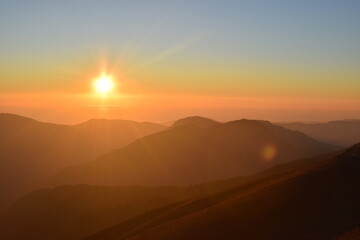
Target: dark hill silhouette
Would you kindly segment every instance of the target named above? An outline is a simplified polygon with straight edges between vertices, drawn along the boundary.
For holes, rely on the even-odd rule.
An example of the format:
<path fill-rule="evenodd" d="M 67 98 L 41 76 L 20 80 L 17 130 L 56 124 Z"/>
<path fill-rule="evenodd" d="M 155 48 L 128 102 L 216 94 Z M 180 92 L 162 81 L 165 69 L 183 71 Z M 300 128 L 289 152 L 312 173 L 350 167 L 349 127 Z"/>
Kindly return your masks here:
<path fill-rule="evenodd" d="M 93 120 L 74 126 L 70 126 L 39 122 L 35 120 L 11 114 L 7 114 L 1 113 L 0 118 L 0 174 L 1 178 L 0 185 L 0 211 L 9 203 L 22 194 L 33 189 L 43 183 L 46 179 L 57 171 L 65 167 L 91 160 L 109 151 L 114 148 L 122 147 L 143 136 L 163 130 L 165 127 L 161 125 L 149 123 L 138 123 L 133 121 L 117 120 Z"/>
<path fill-rule="evenodd" d="M 190 116 L 192 117 L 188 117 L 180 119 L 176 121 L 172 124 L 172 127 L 177 127 L 188 124 L 193 125 L 200 127 L 211 127 L 216 125 L 220 123 L 217 121 L 199 116 Z"/>
<path fill-rule="evenodd" d="M 185 185 L 194 184 L 246 175 L 253 173 L 282 162 L 293 160 L 298 158 L 311 156 L 335 150 L 332 146 L 320 143 L 299 132 L 288 130 L 264 121 L 248 120 L 244 119 L 223 124 L 218 124 L 212 127 L 204 128 L 188 124 L 166 130 L 140 139 L 126 147 L 116 150 L 93 161 L 88 163 L 65 169 L 53 177 L 52 181 L 57 184 L 94 184 L 117 185 Z"/>
<path fill-rule="evenodd" d="M 312 137 L 322 142 L 333 144 L 346 147 L 356 143 L 360 141 L 360 120 L 341 120 L 337 121 L 332 121 L 325 123 L 284 123 L 278 124 L 286 128 L 303 132 L 307 135 Z"/>
<path fill-rule="evenodd" d="M 303 240 L 350 239 L 357 236 L 360 225 L 360 143 L 337 153 L 286 163 L 246 179 L 236 187 L 220 193 L 208 196 L 196 198 L 151 211 L 143 214 L 86 238 L 86 240 L 154 239 L 158 240 L 167 239 L 254 239 L 274 239 L 278 240 L 287 239 Z"/>
<path fill-rule="evenodd" d="M 38 240 L 74 240 L 82 238 L 149 210 L 180 201 L 202 195 L 210 194 L 236 186 L 242 181 L 242 178 L 237 178 L 224 181 L 214 182 L 186 187 L 177 187 L 173 186 L 157 187 L 134 186 L 118 187 L 79 185 L 71 186 L 62 186 L 51 189 L 38 190 L 25 196 L 12 205 L 0 221 L 0 239 L 5 240 L 37 239 Z"/>
<path fill-rule="evenodd" d="M 360 239 L 360 228 L 356 228 L 356 229 L 350 231 L 344 234 L 340 237 L 333 240 L 356 240 Z"/>

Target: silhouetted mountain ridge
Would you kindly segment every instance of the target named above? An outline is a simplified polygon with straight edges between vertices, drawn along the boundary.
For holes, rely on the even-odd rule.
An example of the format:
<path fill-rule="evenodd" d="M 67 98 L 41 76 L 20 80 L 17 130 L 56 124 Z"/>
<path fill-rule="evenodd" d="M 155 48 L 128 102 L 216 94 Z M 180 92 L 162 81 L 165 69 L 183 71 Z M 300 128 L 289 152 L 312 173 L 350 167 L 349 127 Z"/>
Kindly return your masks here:
<path fill-rule="evenodd" d="M 190 124 L 181 125 L 140 139 L 126 147 L 116 150 L 89 163 L 68 168 L 57 174 L 52 180 L 57 183 L 76 184 L 91 184 L 130 185 L 134 184 L 141 185 L 162 185 L 166 184 L 183 185 L 193 184 L 229 178 L 243 175 L 247 175 L 279 163 L 296 159 L 302 157 L 306 157 L 331 151 L 337 148 L 316 141 L 299 132 L 291 131 L 264 121 L 250 120 L 243 119 L 205 128 Z M 270 155 L 266 152 L 270 150 Z"/>
<path fill-rule="evenodd" d="M 348 119 L 346 120 L 331 121 L 324 123 L 283 123 L 277 124 L 286 128 L 300 131 L 318 140 L 326 143 L 333 144 L 346 147 L 356 143 L 360 141 L 360 120 L 354 119 Z"/>
<path fill-rule="evenodd" d="M 135 140 L 139 138 L 162 130 L 167 128 L 161 125 L 149 123 L 138 123 L 134 121 L 118 120 L 93 120 L 73 126 L 62 125 L 42 122 L 16 115 L 2 113 L 0 116 L 0 176 L 2 176 L 2 181 L 0 181 L 0 210 L 17 197 L 44 184 L 48 177 L 57 171 L 65 167 L 91 160 L 113 149 L 127 145 Z"/>
<path fill-rule="evenodd" d="M 360 143 L 343 151 L 302 160 L 285 163 L 245 179 L 235 188 L 212 195 L 193 199 L 148 212 L 89 237 L 85 240 L 156 239 L 230 239 L 295 239 L 324 240 L 339 237 L 360 227 L 360 191 Z"/>
<path fill-rule="evenodd" d="M 186 124 L 194 125 L 200 127 L 211 127 L 216 125 L 220 123 L 216 121 L 211 119 L 199 116 L 190 116 L 192 117 L 188 117 L 180 119 L 174 122 L 171 127 L 177 127 L 183 125 L 188 125 Z"/>

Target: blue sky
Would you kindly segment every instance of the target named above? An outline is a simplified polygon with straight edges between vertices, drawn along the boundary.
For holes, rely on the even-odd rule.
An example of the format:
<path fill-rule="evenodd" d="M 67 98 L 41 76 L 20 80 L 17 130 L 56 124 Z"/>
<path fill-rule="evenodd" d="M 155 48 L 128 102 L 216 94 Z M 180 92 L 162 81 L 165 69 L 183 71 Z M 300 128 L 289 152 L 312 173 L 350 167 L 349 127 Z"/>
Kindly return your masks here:
<path fill-rule="evenodd" d="M 192 49 L 194 51 L 229 55 L 241 53 L 248 54 L 269 54 L 276 58 L 305 57 L 308 53 L 317 59 L 327 61 L 329 57 L 340 58 L 351 61 L 359 61 L 360 19 L 360 1 L 352 1 L 229 1 L 90 1 L 5 1 L 0 2 L 0 35 L 2 40 L 0 48 L 3 53 L 13 54 L 22 51 L 39 54 L 59 50 L 69 51 L 80 48 L 103 46 L 112 49 L 121 49 L 124 44 L 141 39 L 147 40 L 144 48 L 158 50 L 165 46 L 191 38 L 204 37 L 203 42 Z"/>

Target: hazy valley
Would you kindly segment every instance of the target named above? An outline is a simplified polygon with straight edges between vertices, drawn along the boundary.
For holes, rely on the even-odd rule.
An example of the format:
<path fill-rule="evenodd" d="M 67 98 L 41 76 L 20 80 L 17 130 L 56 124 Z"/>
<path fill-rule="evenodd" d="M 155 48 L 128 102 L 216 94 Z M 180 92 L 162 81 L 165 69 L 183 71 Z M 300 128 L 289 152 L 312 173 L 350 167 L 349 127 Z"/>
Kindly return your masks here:
<path fill-rule="evenodd" d="M 0 237 L 5 240 L 34 239 L 40 240 L 123 239 L 263 239 L 270 235 L 275 239 L 333 239 L 357 231 L 360 221 L 359 195 L 360 157 L 359 144 L 344 149 L 339 146 L 321 142 L 298 131 L 291 130 L 266 121 L 242 119 L 225 123 L 197 116 L 180 119 L 168 127 L 153 123 L 142 123 L 120 120 L 93 120 L 74 126 L 57 125 L 8 114 L 0 114 L 2 175 L 6 179 L 1 186 L 3 208 L 15 200 L 2 214 L 0 225 Z M 344 121 L 337 132 L 342 131 L 346 123 L 353 127 L 352 122 Z M 341 142 L 343 138 L 339 136 L 337 141 Z"/>

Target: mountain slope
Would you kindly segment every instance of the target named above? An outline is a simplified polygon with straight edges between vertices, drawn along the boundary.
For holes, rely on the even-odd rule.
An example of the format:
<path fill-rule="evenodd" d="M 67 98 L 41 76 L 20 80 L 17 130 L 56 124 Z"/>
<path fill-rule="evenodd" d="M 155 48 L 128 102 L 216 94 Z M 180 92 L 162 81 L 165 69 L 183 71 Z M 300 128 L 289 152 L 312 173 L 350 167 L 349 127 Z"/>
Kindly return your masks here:
<path fill-rule="evenodd" d="M 243 178 L 238 178 L 229 180 L 185 187 L 166 186 L 162 187 L 129 186 L 123 187 L 93 186 L 86 185 L 62 186 L 51 189 L 46 189 L 38 190 L 25 196 L 12 205 L 0 221 L 0 239 L 5 240 L 9 240 L 14 239 L 19 240 L 24 239 L 51 240 L 74 240 L 79 239 L 142 213 L 151 209 L 161 207 L 178 201 L 187 199 L 206 194 L 210 194 L 233 187 L 241 182 Z"/>
<path fill-rule="evenodd" d="M 342 120 L 338 121 L 333 121 L 325 123 L 284 123 L 278 124 L 286 128 L 303 132 L 303 133 L 325 143 L 333 144 L 341 146 L 349 146 L 356 143 L 360 141 L 360 120 Z"/>
<path fill-rule="evenodd" d="M 85 184 L 128 185 L 134 184 L 141 185 L 188 185 L 235 177 L 250 174 L 279 163 L 296 159 L 302 157 L 312 156 L 334 150 L 334 147 L 320 143 L 298 132 L 292 131 L 273 125 L 268 122 L 243 119 L 236 121 L 205 128 L 198 127 L 194 125 L 185 125 L 169 129 L 165 131 L 142 138 L 127 147 L 116 150 L 91 162 L 66 169 L 58 173 L 52 180 L 58 184 Z"/>
<path fill-rule="evenodd" d="M 268 174 L 274 170 L 265 171 L 267 177 L 258 177 L 245 181 L 233 189 L 209 196 L 197 198 L 146 213 L 89 237 L 85 240 L 140 239 L 276 239 L 306 239 L 313 240 L 332 239 L 342 236 L 360 227 L 360 143 L 339 153 L 325 155 L 315 158 L 296 161 L 277 166 L 277 174 Z M 279 172 L 279 168 L 285 170 Z"/>
<path fill-rule="evenodd" d="M 165 128 L 161 125 L 148 123 L 139 123 L 131 121 L 117 120 L 92 120 L 85 123 L 74 126 L 70 126 L 39 122 L 35 120 L 11 114 L 2 114 L 0 116 L 0 174 L 1 178 L 0 185 L 0 210 L 20 195 L 37 187 L 55 172 L 65 167 L 75 164 L 91 160 L 109 151 L 114 148 L 122 147 L 143 136 L 163 130 Z"/>

